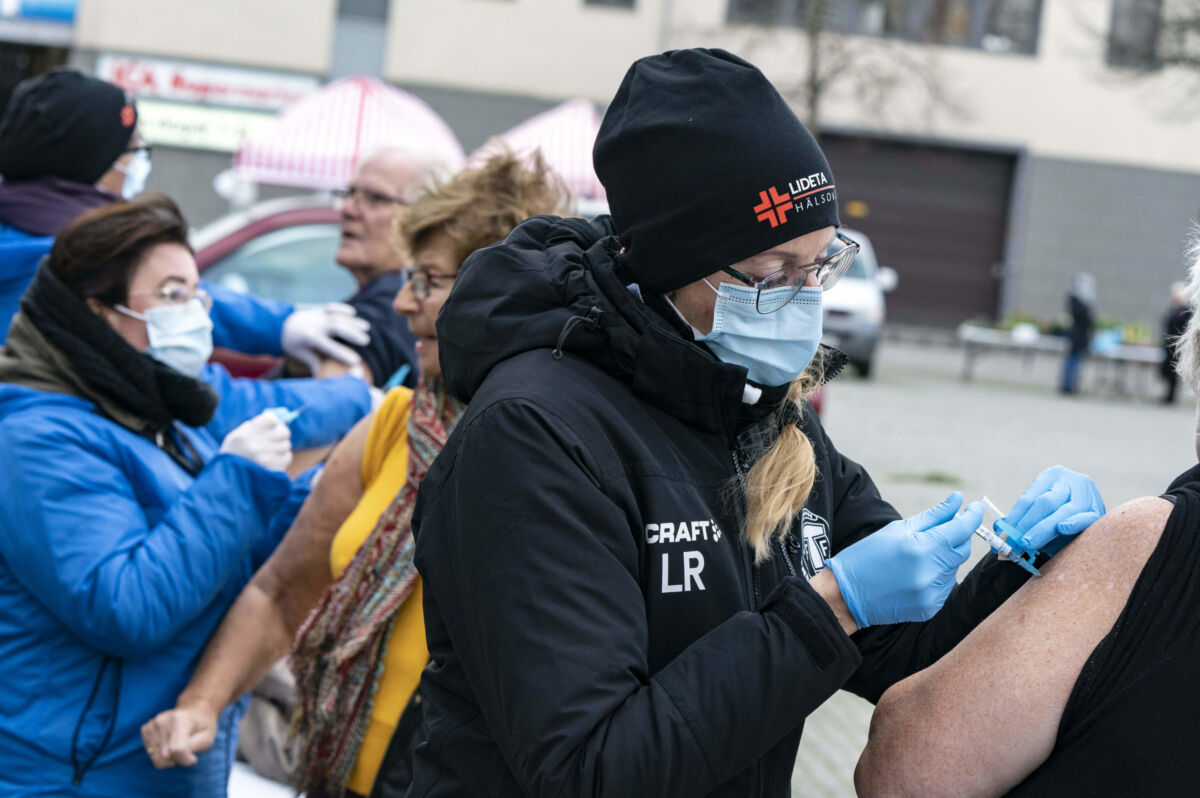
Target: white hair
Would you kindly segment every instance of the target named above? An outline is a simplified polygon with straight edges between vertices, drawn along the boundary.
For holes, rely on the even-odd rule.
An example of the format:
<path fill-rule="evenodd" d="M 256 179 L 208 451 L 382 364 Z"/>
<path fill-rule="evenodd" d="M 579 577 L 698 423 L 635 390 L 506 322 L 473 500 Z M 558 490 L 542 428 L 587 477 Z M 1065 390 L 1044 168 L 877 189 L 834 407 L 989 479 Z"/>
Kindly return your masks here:
<path fill-rule="evenodd" d="M 1178 339 L 1178 356 L 1177 371 L 1181 378 L 1196 394 L 1200 396 L 1200 313 L 1193 312 L 1185 330 Z M 1183 293 L 1189 307 L 1195 311 L 1200 305 L 1200 225 L 1193 226 L 1192 237 L 1187 253 L 1189 263 L 1188 276 L 1183 288 Z"/>
<path fill-rule="evenodd" d="M 367 162 L 380 160 L 403 166 L 405 186 L 398 187 L 401 196 L 405 201 L 410 202 L 438 179 L 452 172 L 445 164 L 430 155 L 416 152 L 409 148 L 383 144 L 367 149 L 357 162 L 354 170 L 356 175 Z"/>
<path fill-rule="evenodd" d="M 1087 305 L 1094 306 L 1096 302 L 1096 296 L 1097 290 L 1095 277 L 1091 274 L 1086 272 L 1081 272 L 1074 275 L 1072 283 L 1071 294 Z"/>

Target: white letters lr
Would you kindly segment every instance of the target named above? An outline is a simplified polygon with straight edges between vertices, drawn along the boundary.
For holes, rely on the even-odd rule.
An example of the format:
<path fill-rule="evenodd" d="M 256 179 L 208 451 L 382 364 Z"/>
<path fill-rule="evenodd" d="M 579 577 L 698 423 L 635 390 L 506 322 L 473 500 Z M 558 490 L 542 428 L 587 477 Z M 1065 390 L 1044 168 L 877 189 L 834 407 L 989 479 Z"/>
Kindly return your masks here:
<path fill-rule="evenodd" d="M 691 591 L 693 582 L 697 590 L 704 591 L 705 587 L 700 577 L 705 564 L 703 554 L 699 551 L 685 551 L 683 555 L 683 577 L 680 583 L 672 584 L 670 580 L 669 567 L 670 553 L 662 553 L 662 593 L 674 593 L 686 591 Z"/>

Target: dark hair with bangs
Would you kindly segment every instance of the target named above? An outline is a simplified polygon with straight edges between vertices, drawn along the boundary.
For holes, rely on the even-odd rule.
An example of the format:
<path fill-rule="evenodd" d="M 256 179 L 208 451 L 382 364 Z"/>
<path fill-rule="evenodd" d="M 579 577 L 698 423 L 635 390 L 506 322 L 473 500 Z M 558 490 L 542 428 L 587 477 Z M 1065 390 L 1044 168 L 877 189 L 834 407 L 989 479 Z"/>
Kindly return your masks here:
<path fill-rule="evenodd" d="M 148 250 L 159 244 L 172 243 L 182 245 L 190 251 L 187 223 L 175 202 L 163 194 L 151 193 L 132 201 L 120 201 L 91 211 L 73 220 L 57 237 L 49 253 L 47 266 L 62 282 L 83 299 L 92 298 L 109 305 L 126 302 L 131 276 Z"/>

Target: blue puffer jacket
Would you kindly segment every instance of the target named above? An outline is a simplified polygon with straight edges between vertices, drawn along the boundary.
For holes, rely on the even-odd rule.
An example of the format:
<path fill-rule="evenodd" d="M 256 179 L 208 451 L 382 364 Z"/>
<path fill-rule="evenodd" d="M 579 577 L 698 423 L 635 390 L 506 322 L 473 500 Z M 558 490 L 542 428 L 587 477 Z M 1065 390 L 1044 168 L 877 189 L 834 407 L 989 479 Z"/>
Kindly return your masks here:
<path fill-rule="evenodd" d="M 40 261 L 49 251 L 54 241 L 54 236 L 35 236 L 11 226 L 0 223 L 0 346 L 5 342 L 10 324 L 18 309 L 20 299 L 31 282 Z"/>
<path fill-rule="evenodd" d="M 281 355 L 282 322 L 295 310 L 290 303 L 242 294 L 211 284 L 201 283 L 214 299 L 211 315 L 214 324 L 213 339 L 214 345 L 249 354 Z M 35 236 L 14 227 L 0 223 L 0 346 L 5 342 L 10 324 L 19 307 L 20 300 L 35 274 L 38 263 L 49 252 L 54 240 L 54 236 Z"/>
<path fill-rule="evenodd" d="M 222 396 L 215 419 L 204 429 L 175 426 L 207 463 L 194 478 L 151 441 L 104 418 L 85 399 L 0 383 L 0 608 L 0 796 L 223 796 L 233 749 L 231 732 L 194 767 L 155 771 L 140 742 L 140 725 L 175 703 L 210 635 L 257 565 L 276 542 L 271 522 L 292 488 L 287 477 L 238 456 L 218 453 L 218 439 L 239 423 L 271 406 L 307 407 L 291 427 L 296 448 L 331 442 L 370 408 L 367 388 L 357 379 L 262 382 L 232 379 L 221 368 L 209 368 L 204 375 Z"/>

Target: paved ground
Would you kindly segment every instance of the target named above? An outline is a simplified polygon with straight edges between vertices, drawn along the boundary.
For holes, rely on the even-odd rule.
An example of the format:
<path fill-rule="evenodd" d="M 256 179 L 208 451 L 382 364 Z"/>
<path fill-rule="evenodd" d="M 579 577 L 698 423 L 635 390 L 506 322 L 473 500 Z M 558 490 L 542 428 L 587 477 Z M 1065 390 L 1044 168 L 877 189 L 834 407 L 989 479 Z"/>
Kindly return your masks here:
<path fill-rule="evenodd" d="M 254 772 L 247 763 L 237 762 L 233 767 L 227 792 L 228 798 L 295 798 L 296 793 L 294 789 L 288 786 L 263 777 Z"/>
<path fill-rule="evenodd" d="M 1135 497 L 1158 494 L 1174 476 L 1195 463 L 1193 399 L 1187 394 L 1173 407 L 1162 407 L 1150 398 L 1159 396 L 1158 380 L 1149 374 L 1125 375 L 1124 384 L 1114 385 L 1114 375 L 1085 370 L 1083 397 L 1061 397 L 1054 390 L 1058 361 L 1044 356 L 1028 362 L 1017 356 L 993 355 L 979 360 L 972 383 L 960 380 L 963 354 L 959 349 L 939 344 L 892 340 L 883 342 L 874 378 L 865 382 L 847 373 L 826 390 L 823 419 L 838 449 L 868 467 L 884 496 L 907 516 L 942 500 L 951 490 L 961 490 L 969 500 L 986 494 L 1005 511 L 1042 469 L 1057 462 L 1093 476 L 1110 508 Z M 794 796 L 853 796 L 851 774 L 866 737 L 872 706 L 858 698 L 841 692 L 809 718 L 792 783 Z M 983 544 L 976 539 L 975 558 L 984 554 Z"/>

